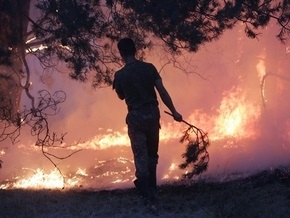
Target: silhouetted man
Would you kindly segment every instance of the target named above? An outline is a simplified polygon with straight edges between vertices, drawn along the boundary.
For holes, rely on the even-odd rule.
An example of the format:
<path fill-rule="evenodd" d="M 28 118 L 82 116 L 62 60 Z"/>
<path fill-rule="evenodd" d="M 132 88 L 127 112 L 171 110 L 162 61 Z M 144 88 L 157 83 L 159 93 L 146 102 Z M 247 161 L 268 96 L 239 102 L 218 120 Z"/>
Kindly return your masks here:
<path fill-rule="evenodd" d="M 128 133 L 131 143 L 131 147 L 133 152 L 136 171 L 135 173 L 136 179 L 134 182 L 135 186 L 148 203 L 153 203 L 157 193 L 156 170 L 158 159 L 158 146 L 159 142 L 160 116 L 155 88 L 156 88 L 162 100 L 171 112 L 175 120 L 180 122 L 182 120 L 182 116 L 177 112 L 171 98 L 163 84 L 161 78 L 154 65 L 135 59 L 136 48 L 132 39 L 128 38 L 124 38 L 118 42 L 118 49 L 125 63 L 124 67 L 115 73 L 113 88 L 121 100 L 125 100 L 128 109 L 128 113 L 126 117 L 126 122 L 128 126 Z"/>

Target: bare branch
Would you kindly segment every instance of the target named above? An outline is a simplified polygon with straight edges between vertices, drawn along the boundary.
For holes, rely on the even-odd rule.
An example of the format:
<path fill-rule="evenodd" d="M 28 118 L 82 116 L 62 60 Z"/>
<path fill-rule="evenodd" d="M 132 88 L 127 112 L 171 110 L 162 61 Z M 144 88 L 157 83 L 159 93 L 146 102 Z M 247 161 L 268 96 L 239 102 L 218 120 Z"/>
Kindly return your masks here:
<path fill-rule="evenodd" d="M 261 99 L 262 99 L 263 108 L 266 110 L 266 103 L 264 94 L 265 82 L 268 77 L 276 77 L 283 80 L 288 81 L 290 82 L 290 78 L 279 74 L 273 73 L 266 73 L 262 78 L 260 86 Z"/>

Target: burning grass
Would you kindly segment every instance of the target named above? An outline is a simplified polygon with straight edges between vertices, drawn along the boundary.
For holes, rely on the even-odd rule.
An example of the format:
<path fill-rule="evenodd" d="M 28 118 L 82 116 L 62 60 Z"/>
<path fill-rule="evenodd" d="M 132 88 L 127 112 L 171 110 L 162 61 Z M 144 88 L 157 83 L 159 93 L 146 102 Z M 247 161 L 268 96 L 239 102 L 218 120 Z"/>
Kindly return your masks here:
<path fill-rule="evenodd" d="M 0 190 L 0 216 L 3 217 L 152 217 L 156 216 L 161 217 L 290 217 L 290 173 L 279 169 L 270 171 L 264 171 L 246 178 L 222 183 L 212 182 L 202 182 L 200 181 L 190 185 L 174 184 L 161 186 L 159 192 L 159 209 L 158 214 L 150 212 L 143 206 L 142 202 L 134 189 L 124 189 L 107 191 L 71 190 Z"/>

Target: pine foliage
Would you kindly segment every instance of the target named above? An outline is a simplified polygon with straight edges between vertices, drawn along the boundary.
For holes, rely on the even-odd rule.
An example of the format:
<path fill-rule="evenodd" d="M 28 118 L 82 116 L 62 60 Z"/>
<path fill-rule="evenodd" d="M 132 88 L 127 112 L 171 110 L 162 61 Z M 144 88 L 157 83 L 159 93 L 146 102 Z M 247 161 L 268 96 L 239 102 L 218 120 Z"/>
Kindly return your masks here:
<path fill-rule="evenodd" d="M 185 131 L 181 139 L 180 140 L 181 143 L 187 143 L 186 149 L 185 153 L 182 154 L 183 159 L 184 157 L 184 162 L 178 166 L 181 169 L 186 169 L 190 170 L 183 175 L 186 178 L 191 179 L 194 175 L 198 175 L 207 170 L 208 166 L 209 158 L 209 154 L 207 150 L 210 144 L 208 136 L 204 131 L 190 124 L 189 128 Z"/>

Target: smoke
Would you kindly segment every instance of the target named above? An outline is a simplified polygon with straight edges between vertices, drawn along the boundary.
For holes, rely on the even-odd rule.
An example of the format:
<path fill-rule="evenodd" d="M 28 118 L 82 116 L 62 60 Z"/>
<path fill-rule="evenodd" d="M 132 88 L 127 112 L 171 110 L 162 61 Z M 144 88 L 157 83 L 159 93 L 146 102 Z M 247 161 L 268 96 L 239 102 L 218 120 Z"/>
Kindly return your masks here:
<path fill-rule="evenodd" d="M 234 175 L 244 176 L 259 170 L 289 165 L 290 114 L 289 97 L 289 82 L 286 78 L 289 70 L 289 44 L 281 44 L 275 37 L 276 30 L 274 25 L 266 28 L 258 39 L 247 39 L 243 31 L 243 27 L 239 26 L 223 35 L 218 41 L 202 46 L 197 54 L 183 53 L 173 59 L 156 43 L 155 47 L 146 55 L 146 61 L 153 63 L 158 69 L 178 111 L 183 114 L 185 120 L 208 132 L 211 143 L 209 150 L 210 158 L 208 171 L 200 176 L 221 180 L 230 178 Z M 29 63 L 34 76 L 32 80 L 32 92 L 37 95 L 37 91 L 44 88 L 51 92 L 61 90 L 65 91 L 67 98 L 60 111 L 57 115 L 51 118 L 51 130 L 60 133 L 66 133 L 64 146 L 70 146 L 70 149 L 48 149 L 53 153 L 64 156 L 78 149 L 84 149 L 65 160 L 56 160 L 57 164 L 66 176 L 76 174 L 77 169 L 84 169 L 89 176 L 82 176 L 81 185 L 92 188 L 102 188 L 111 187 L 115 188 L 131 186 L 134 178 L 133 160 L 125 124 L 126 108 L 125 103 L 119 100 L 114 92 L 110 87 L 93 90 L 89 83 L 81 83 L 69 79 L 65 73 L 43 71 L 35 59 L 30 59 Z M 174 122 L 171 117 L 162 112 L 167 109 L 159 98 L 162 125 L 160 142 L 158 171 L 159 183 L 180 179 L 183 172 L 177 168 L 182 161 L 181 155 L 185 150 L 185 145 L 178 142 L 183 130 L 187 129 L 186 124 Z M 10 179 L 23 173 L 23 168 L 52 170 L 53 166 L 41 153 L 40 148 L 33 146 L 34 140 L 26 133 L 20 142 L 13 146 L 1 144 L 0 148 L 4 153 L 1 158 L 4 162 L 1 176 L 2 180 Z M 265 80 L 264 86 L 261 86 L 262 77 L 267 73 L 269 74 Z M 22 105 L 29 104 L 29 100 L 23 97 Z"/>

